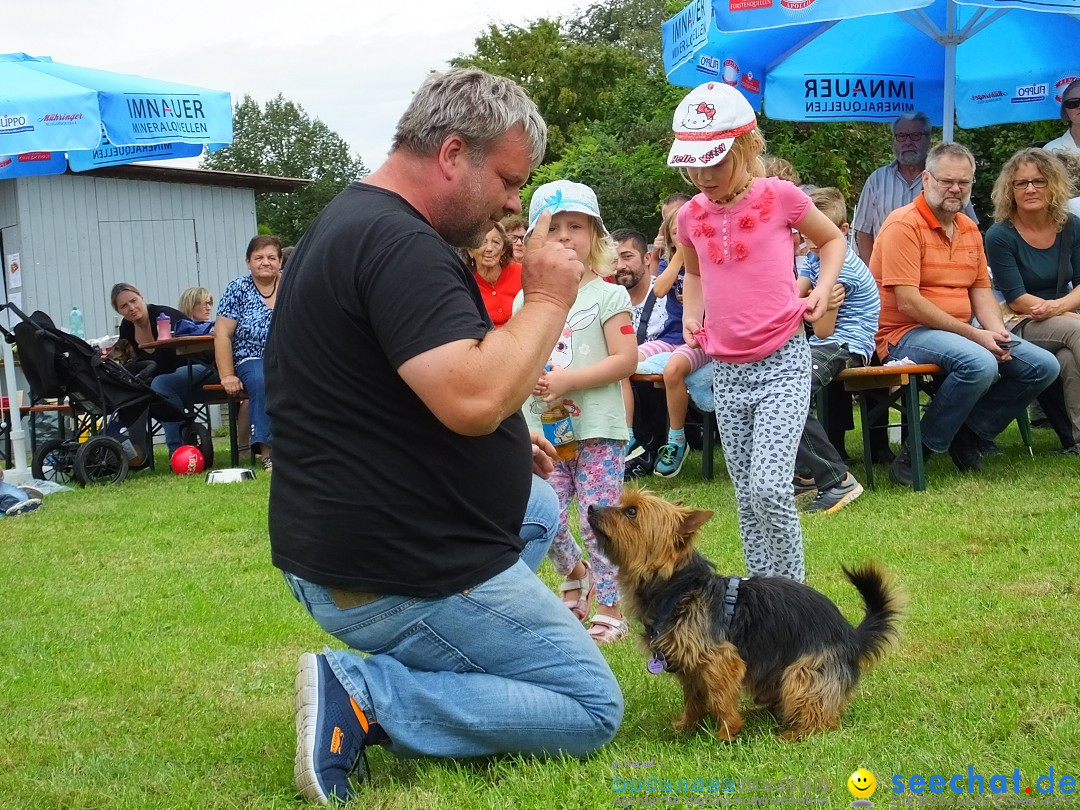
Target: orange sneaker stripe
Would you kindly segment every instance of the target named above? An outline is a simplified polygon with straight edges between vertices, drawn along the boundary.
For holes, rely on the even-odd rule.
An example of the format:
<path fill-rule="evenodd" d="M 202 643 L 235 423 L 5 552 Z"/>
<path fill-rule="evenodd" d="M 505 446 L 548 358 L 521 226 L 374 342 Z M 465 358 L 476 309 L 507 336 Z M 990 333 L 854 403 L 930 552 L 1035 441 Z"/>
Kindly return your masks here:
<path fill-rule="evenodd" d="M 358 705 L 354 699 L 350 696 L 350 703 L 358 719 L 365 734 L 369 731 L 369 723 L 364 712 Z"/>

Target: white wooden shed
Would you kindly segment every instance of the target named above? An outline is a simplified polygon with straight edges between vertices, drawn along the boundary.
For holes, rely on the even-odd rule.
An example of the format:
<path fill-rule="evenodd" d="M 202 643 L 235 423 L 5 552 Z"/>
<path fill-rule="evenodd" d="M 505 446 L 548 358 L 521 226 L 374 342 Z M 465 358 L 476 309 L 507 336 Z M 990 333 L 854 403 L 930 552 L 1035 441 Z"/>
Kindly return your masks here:
<path fill-rule="evenodd" d="M 257 192 L 290 192 L 306 184 L 305 180 L 238 173 L 144 165 L 128 165 L 86 172 L 0 181 L 0 252 L 4 259 L 4 290 L 26 312 L 44 310 L 65 330 L 73 304 L 83 312 L 86 338 L 115 334 L 118 321 L 109 301 L 109 291 L 116 282 L 128 282 L 139 288 L 148 303 L 176 306 L 181 292 L 189 286 L 207 286 L 217 300 L 230 280 L 247 272 L 243 257 L 249 239 L 257 233 L 255 198 Z M 11 257 L 18 257 L 21 286 L 12 287 Z"/>

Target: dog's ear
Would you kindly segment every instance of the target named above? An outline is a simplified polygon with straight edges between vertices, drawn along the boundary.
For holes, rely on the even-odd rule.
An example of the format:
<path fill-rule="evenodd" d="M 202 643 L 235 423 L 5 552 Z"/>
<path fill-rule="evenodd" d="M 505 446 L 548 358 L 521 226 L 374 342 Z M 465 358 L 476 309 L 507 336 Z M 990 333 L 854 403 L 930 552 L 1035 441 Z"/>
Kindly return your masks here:
<path fill-rule="evenodd" d="M 686 512 L 679 528 L 679 536 L 685 540 L 689 539 L 712 517 L 714 513 L 708 510 L 692 510 Z"/>

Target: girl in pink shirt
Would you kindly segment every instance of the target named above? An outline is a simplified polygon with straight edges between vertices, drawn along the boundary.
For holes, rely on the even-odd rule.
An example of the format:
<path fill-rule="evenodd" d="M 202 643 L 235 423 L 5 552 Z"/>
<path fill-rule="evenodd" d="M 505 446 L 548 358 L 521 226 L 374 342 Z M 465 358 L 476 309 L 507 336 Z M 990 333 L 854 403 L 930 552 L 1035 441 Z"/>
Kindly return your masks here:
<path fill-rule="evenodd" d="M 796 453 L 809 408 L 811 365 L 803 321 L 816 321 L 825 313 L 830 291 L 839 274 L 846 248 L 840 231 L 793 183 L 764 176 L 761 160 L 764 144 L 752 108 L 736 89 L 717 81 L 699 86 L 685 97 L 674 114 L 675 141 L 668 158 L 669 165 L 684 169 L 700 192 L 678 212 L 678 235 L 685 261 L 683 328 L 687 346 L 703 348 L 714 360 L 714 402 L 726 463 L 735 490 L 744 555 L 750 575 L 782 575 L 802 582 L 805 578 L 802 538 L 792 483 Z M 821 270 L 818 287 L 801 299 L 794 273 L 793 227 L 820 246 Z"/>

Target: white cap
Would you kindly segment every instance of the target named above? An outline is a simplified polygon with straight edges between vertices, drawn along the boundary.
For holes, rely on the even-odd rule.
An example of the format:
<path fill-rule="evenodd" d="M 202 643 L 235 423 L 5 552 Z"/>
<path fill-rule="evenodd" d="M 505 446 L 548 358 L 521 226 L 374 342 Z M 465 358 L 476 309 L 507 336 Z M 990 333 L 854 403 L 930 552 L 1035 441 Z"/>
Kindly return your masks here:
<path fill-rule="evenodd" d="M 526 238 L 531 234 L 541 214 L 548 211 L 553 215 L 560 212 L 577 212 L 587 214 L 595 219 L 603 236 L 608 234 L 601 217 L 596 195 L 589 186 L 568 180 L 560 180 L 541 185 L 534 192 L 531 198 L 529 212 L 529 223 Z"/>
<path fill-rule="evenodd" d="M 668 156 L 668 165 L 675 167 L 703 167 L 717 164 L 724 160 L 737 136 L 753 130 L 758 124 L 752 107 L 737 89 L 721 82 L 709 82 L 694 89 L 680 102 L 673 116 L 673 128 L 675 139 Z"/>

